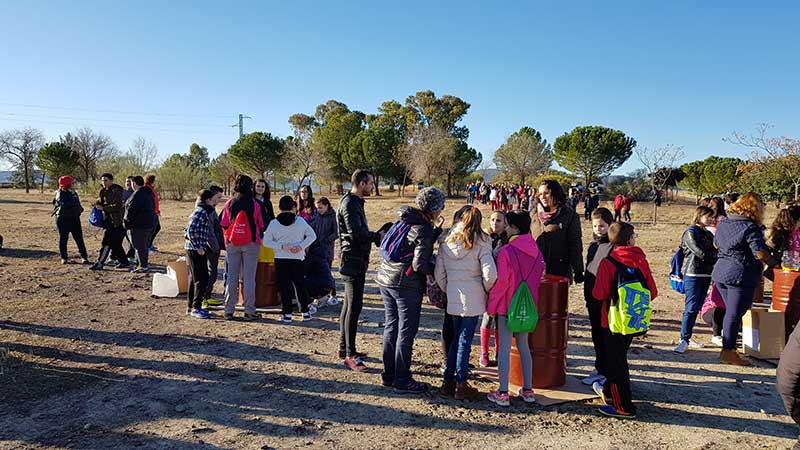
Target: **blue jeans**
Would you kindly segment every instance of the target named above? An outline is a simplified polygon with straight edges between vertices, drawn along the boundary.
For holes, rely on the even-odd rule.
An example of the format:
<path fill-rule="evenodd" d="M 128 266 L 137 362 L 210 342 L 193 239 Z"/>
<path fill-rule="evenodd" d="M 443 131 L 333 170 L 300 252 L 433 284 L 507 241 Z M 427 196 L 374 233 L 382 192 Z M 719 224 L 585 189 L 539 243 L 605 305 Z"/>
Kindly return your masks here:
<path fill-rule="evenodd" d="M 750 308 L 753 302 L 756 287 L 747 287 L 722 284 L 717 282 L 716 286 L 720 293 L 726 305 L 724 321 L 723 322 L 723 349 L 728 350 L 733 350 L 736 346 L 736 342 L 741 326 L 741 320 L 743 316 Z"/>
<path fill-rule="evenodd" d="M 685 297 L 685 308 L 682 319 L 681 330 L 681 339 L 688 342 L 692 335 L 693 328 L 696 322 L 697 315 L 701 309 L 710 286 L 711 281 L 711 277 L 700 277 L 684 276 Z"/>
<path fill-rule="evenodd" d="M 379 287 L 384 302 L 385 310 L 385 324 L 383 336 L 383 360 L 384 368 L 382 375 L 384 383 L 391 383 L 396 387 L 404 387 L 412 382 L 410 367 L 411 363 L 413 343 L 419 327 L 422 301 L 422 290 L 418 289 L 394 288 Z"/>
<path fill-rule="evenodd" d="M 455 378 L 456 382 L 462 383 L 467 381 L 469 370 L 469 360 L 471 347 L 476 327 L 482 316 L 465 317 L 457 316 L 450 316 L 454 329 L 454 334 L 456 341 L 450 347 L 447 356 L 447 360 L 444 375 L 444 381 L 451 381 Z"/>

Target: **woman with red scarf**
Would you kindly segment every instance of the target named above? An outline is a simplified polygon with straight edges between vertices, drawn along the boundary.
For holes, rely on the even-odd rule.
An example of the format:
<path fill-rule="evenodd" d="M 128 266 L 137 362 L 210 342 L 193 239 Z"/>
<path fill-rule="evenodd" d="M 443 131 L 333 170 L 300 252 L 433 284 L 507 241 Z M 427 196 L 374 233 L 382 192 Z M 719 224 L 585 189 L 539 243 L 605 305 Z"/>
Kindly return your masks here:
<path fill-rule="evenodd" d="M 577 283 L 582 283 L 584 278 L 584 267 L 582 251 L 582 244 L 581 225 L 579 215 L 566 203 L 566 195 L 560 184 L 554 180 L 544 180 L 538 190 L 538 202 L 532 210 L 532 221 L 531 232 L 545 260 L 546 273 L 566 277 Z"/>

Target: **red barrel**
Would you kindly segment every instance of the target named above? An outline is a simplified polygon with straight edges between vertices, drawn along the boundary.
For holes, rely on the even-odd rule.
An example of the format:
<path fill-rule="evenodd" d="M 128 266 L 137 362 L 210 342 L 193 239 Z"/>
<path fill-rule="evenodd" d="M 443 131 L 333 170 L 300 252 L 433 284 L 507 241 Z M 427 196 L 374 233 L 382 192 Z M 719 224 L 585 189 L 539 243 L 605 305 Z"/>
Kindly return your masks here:
<path fill-rule="evenodd" d="M 786 271 L 779 268 L 773 269 L 774 274 L 772 304 L 771 309 L 785 312 L 785 326 L 786 340 L 792 332 L 800 319 L 800 272 L 796 271 Z"/>
<path fill-rule="evenodd" d="M 277 282 L 276 277 L 275 264 L 263 262 L 259 262 L 257 267 L 255 289 L 255 307 L 261 307 L 274 306 L 279 305 Z M 243 305 L 243 287 L 242 280 L 239 280 L 239 304 Z"/>
<path fill-rule="evenodd" d="M 546 275 L 543 279 L 539 289 L 539 297 L 537 306 L 539 317 L 539 321 L 536 330 L 529 335 L 529 346 L 533 361 L 533 388 L 546 388 L 564 385 L 566 381 L 566 363 L 568 332 L 568 294 L 570 282 L 568 278 L 552 275 Z M 519 353 L 515 342 L 512 342 L 510 373 L 509 382 L 522 387 L 523 381 L 521 365 L 519 359 Z"/>

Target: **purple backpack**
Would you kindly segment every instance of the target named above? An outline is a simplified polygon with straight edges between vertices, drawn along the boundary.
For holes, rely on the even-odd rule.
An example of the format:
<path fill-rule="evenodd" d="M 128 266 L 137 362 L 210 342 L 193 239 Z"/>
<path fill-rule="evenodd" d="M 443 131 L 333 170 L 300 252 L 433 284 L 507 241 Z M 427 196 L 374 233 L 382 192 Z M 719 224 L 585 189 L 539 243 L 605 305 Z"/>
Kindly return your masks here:
<path fill-rule="evenodd" d="M 406 241 L 408 233 L 412 225 L 399 221 L 392 225 L 383 238 L 380 245 L 380 253 L 382 258 L 388 262 L 407 262 L 413 255 L 413 251 L 405 255 L 401 254 L 403 245 Z"/>

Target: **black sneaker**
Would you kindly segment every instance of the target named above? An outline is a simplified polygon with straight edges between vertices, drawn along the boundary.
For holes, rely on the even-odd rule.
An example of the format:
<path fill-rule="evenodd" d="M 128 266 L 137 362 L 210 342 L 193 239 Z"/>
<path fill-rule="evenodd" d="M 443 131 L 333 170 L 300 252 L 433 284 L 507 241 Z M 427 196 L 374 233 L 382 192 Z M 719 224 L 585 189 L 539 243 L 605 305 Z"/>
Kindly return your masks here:
<path fill-rule="evenodd" d="M 245 313 L 243 317 L 245 321 L 250 321 L 254 320 L 261 319 L 261 314 L 256 312 L 257 313 L 251 314 Z"/>
<path fill-rule="evenodd" d="M 102 271 L 103 269 L 103 265 L 98 262 L 95 262 L 90 268 L 90 270 L 97 271 Z"/>
<path fill-rule="evenodd" d="M 117 269 L 122 269 L 129 270 L 131 267 L 131 265 L 126 263 L 117 263 L 114 267 Z"/>
<path fill-rule="evenodd" d="M 225 313 L 224 315 L 224 319 L 229 321 L 234 320 L 234 314 L 232 313 Z"/>
<path fill-rule="evenodd" d="M 426 383 L 414 381 L 412 380 L 410 383 L 404 386 L 395 386 L 394 389 L 395 393 L 402 394 L 410 394 L 408 395 L 417 394 L 422 394 L 427 393 L 430 389 L 430 385 Z"/>

